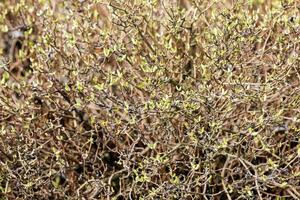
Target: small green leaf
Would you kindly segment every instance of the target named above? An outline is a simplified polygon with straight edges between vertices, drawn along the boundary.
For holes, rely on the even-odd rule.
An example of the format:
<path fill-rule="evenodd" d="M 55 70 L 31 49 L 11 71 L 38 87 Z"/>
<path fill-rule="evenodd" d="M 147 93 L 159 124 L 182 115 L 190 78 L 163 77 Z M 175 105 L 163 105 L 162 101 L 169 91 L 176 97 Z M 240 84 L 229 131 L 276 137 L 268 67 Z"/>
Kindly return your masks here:
<path fill-rule="evenodd" d="M 63 182 L 62 177 L 60 175 L 56 175 L 58 176 L 55 176 L 54 180 L 52 180 L 52 185 L 57 189 L 60 187 Z"/>
<path fill-rule="evenodd" d="M 83 84 L 80 82 L 78 80 L 76 86 L 79 92 L 82 92 L 84 88 L 83 89 Z"/>
<path fill-rule="evenodd" d="M 65 87 L 65 91 L 69 92 L 71 89 L 66 83 Z"/>
<path fill-rule="evenodd" d="M 104 89 L 104 84 L 102 83 L 100 84 L 98 84 L 94 86 L 96 89 L 100 91 Z"/>
<path fill-rule="evenodd" d="M 104 48 L 103 52 L 105 57 L 108 57 L 110 53 L 110 49 Z"/>
<path fill-rule="evenodd" d="M 8 72 L 5 71 L 2 76 L 1 84 L 2 84 L 6 83 L 9 79 L 10 76 Z"/>

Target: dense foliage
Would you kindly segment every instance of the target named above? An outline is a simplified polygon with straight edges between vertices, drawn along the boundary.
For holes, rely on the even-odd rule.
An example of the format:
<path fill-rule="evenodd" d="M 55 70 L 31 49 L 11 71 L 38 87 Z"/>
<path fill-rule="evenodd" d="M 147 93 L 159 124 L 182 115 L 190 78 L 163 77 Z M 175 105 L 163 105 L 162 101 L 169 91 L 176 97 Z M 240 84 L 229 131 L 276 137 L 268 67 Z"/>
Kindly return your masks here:
<path fill-rule="evenodd" d="M 300 199 L 300 58 L 300 3 L 296 0 L 209 1 L 189 0 L 87 0 L 75 1 L 53 0 L 5 0 L 0 3 L 0 198 L 7 199 Z"/>

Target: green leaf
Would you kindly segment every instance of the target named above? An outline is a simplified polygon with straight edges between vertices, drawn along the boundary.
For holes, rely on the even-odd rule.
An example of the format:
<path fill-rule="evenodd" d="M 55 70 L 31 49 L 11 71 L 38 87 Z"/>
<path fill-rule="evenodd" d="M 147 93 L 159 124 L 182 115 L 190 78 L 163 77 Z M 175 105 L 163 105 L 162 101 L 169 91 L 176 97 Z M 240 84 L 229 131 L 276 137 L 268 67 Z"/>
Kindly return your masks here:
<path fill-rule="evenodd" d="M 108 57 L 110 54 L 110 49 L 104 48 L 103 52 L 105 57 Z"/>
<path fill-rule="evenodd" d="M 104 89 L 104 85 L 105 84 L 101 83 L 94 86 L 97 90 L 99 90 L 100 91 Z"/>
<path fill-rule="evenodd" d="M 61 183 L 61 178 L 58 174 L 54 179 L 53 181 L 52 179 L 52 184 L 56 189 L 60 187 Z"/>
<path fill-rule="evenodd" d="M 2 84 L 6 83 L 9 79 L 10 76 L 8 72 L 6 71 L 2 74 L 2 78 L 1 83 Z"/>
<path fill-rule="evenodd" d="M 69 92 L 71 89 L 66 83 L 65 87 L 65 91 Z"/>
<path fill-rule="evenodd" d="M 76 86 L 79 92 L 82 92 L 84 88 L 83 89 L 83 84 L 81 82 L 77 81 Z"/>

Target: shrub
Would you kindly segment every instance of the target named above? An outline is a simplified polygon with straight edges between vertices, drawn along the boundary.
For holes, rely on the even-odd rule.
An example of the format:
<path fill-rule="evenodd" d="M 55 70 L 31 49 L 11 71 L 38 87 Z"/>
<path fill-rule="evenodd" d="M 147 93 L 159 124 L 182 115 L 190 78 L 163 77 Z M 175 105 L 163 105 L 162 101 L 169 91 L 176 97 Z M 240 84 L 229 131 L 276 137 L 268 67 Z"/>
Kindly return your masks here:
<path fill-rule="evenodd" d="M 299 3 L 295 1 L 201 1 L 175 0 L 161 1 L 157 0 L 115 1 L 44 1 L 23 0 L 19 1 L 4 1 L 0 2 L 1 60 L 0 116 L 1 132 L 0 157 L 1 161 L 0 176 L 0 194 L 7 199 L 283 199 L 300 198 L 299 143 L 299 39 L 300 32 Z"/>

